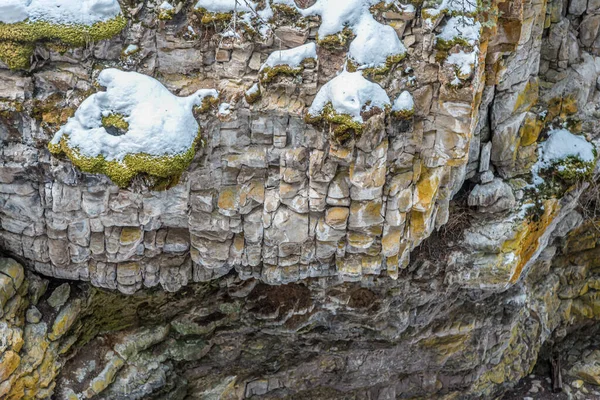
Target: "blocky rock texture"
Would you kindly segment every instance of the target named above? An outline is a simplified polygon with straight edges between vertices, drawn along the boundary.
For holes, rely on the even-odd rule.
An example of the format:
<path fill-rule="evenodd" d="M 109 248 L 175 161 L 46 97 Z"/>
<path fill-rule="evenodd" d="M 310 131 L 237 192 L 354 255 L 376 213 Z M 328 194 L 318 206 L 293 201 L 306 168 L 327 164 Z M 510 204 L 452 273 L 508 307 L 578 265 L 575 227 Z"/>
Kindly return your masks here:
<path fill-rule="evenodd" d="M 600 382 L 600 358 L 579 330 L 599 319 L 597 236 L 590 204 L 579 199 L 591 190 L 589 181 L 533 193 L 527 187 L 538 144 L 551 124 L 561 124 L 594 140 L 599 133 L 600 1 L 522 0 L 489 2 L 479 47 L 478 66 L 458 86 L 450 84 L 456 74 L 434 42 L 446 18 L 424 23 L 419 0 L 414 13 L 375 9 L 376 19 L 393 27 L 407 48 L 406 58 L 376 79 L 392 100 L 406 89 L 414 96 L 415 113 L 404 120 L 377 112 L 365 122 L 361 134 L 337 141 L 334 125 L 306 123 L 305 114 L 319 88 L 343 68 L 346 49 L 320 46 L 317 59 L 296 76 L 276 76 L 263 87 L 257 71 L 271 52 L 315 41 L 318 19 L 298 23 L 277 15 L 266 37 L 245 31 L 237 41 L 221 37 L 219 23 L 204 24 L 189 2 L 176 3 L 171 18 L 159 18 L 161 1 L 121 2 L 129 24 L 119 36 L 77 48 L 37 42 L 29 71 L 14 71 L 0 64 L 0 250 L 7 256 L 0 261 L 0 398 L 114 399 L 253 398 L 489 398 L 500 396 L 554 352 L 579 346 L 581 353 L 563 351 L 565 375 L 592 385 Z M 157 78 L 176 95 L 186 96 L 201 88 L 216 87 L 231 113 L 209 111 L 199 118 L 206 143 L 177 184 L 159 192 L 141 175 L 127 188 L 120 188 L 104 176 L 84 173 L 48 152 L 47 142 L 94 88 L 96 72 L 106 67 L 134 70 Z M 246 91 L 258 82 L 260 90 L 250 99 Z"/>

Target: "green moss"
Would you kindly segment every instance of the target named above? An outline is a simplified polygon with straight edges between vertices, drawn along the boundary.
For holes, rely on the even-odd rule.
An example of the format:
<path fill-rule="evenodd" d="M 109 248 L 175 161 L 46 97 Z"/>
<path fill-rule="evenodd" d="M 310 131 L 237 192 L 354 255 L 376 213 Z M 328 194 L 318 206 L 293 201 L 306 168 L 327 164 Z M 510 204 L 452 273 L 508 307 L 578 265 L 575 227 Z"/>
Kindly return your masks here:
<path fill-rule="evenodd" d="M 273 20 L 288 20 L 295 21 L 300 18 L 301 18 L 301 14 L 294 8 L 284 4 L 272 4 L 271 8 L 273 9 L 274 15 Z"/>
<path fill-rule="evenodd" d="M 366 68 L 363 70 L 363 74 L 377 80 L 387 75 L 390 71 L 394 67 L 406 58 L 406 54 L 404 52 L 403 54 L 391 55 L 387 57 L 385 65 L 380 67 Z M 348 64 L 351 64 L 350 60 Z M 356 70 L 357 68 L 353 68 Z"/>
<path fill-rule="evenodd" d="M 66 44 L 78 46 L 84 45 L 90 41 L 96 41 L 110 38 L 118 34 L 123 30 L 127 23 L 126 19 L 121 15 L 106 21 L 98 22 L 90 26 L 77 24 L 71 25 L 54 24 L 44 21 L 35 21 L 33 22 L 25 21 L 12 24 L 6 24 L 0 23 L 0 40 L 31 43 L 42 40 L 56 39 Z"/>
<path fill-rule="evenodd" d="M 472 51 L 473 49 L 466 39 L 460 37 L 456 37 L 451 40 L 446 40 L 437 38 L 435 45 L 437 51 L 436 56 L 436 62 L 441 63 L 447 59 L 449 51 L 455 46 L 458 45 L 462 47 L 467 51 Z"/>
<path fill-rule="evenodd" d="M 556 162 L 546 171 L 553 174 L 568 184 L 574 184 L 578 182 L 588 181 L 592 181 L 595 165 L 594 161 L 589 162 L 583 161 L 579 156 L 568 156 L 566 158 Z"/>
<path fill-rule="evenodd" d="M 326 36 L 321 38 L 317 35 L 316 39 L 318 45 L 324 48 L 331 50 L 338 50 L 345 49 L 350 40 L 354 37 L 354 35 L 351 29 L 345 26 L 342 31 L 338 33 Z"/>
<path fill-rule="evenodd" d="M 173 9 L 163 10 L 165 9 L 161 9 L 158 11 L 157 18 L 160 20 L 167 21 L 172 20 L 175 14 L 175 10 Z"/>
<path fill-rule="evenodd" d="M 15 70 L 24 69 L 28 69 L 30 65 L 30 60 L 34 51 L 34 45 L 27 43 L 21 43 L 4 41 L 0 41 L 0 59 L 11 69 Z"/>
<path fill-rule="evenodd" d="M 120 131 L 125 132 L 129 129 L 129 124 L 125 120 L 123 115 L 115 113 L 116 114 L 110 114 L 102 117 L 102 124 L 105 128 L 109 128 L 113 127 Z"/>
<path fill-rule="evenodd" d="M 41 41 L 51 42 L 57 45 L 67 46 L 83 46 L 92 41 L 107 39 L 120 33 L 128 23 L 124 16 L 120 15 L 110 20 L 98 22 L 90 26 L 77 24 L 70 25 L 54 24 L 44 21 L 25 21 L 12 24 L 0 23 L 0 58 L 12 69 L 27 69 L 29 65 L 29 59 L 32 55 L 35 43 Z"/>
<path fill-rule="evenodd" d="M 278 65 L 273 67 L 266 67 L 261 70 L 259 74 L 259 78 L 262 84 L 267 84 L 271 82 L 278 76 L 289 76 L 294 77 L 300 74 L 304 69 L 300 67 L 296 68 L 292 68 L 287 65 Z"/>
<path fill-rule="evenodd" d="M 220 100 L 216 97 L 210 96 L 206 96 L 202 101 L 201 105 L 199 106 L 194 107 L 194 112 L 197 114 L 202 114 L 207 112 L 212 109 L 216 108 Z"/>
<path fill-rule="evenodd" d="M 326 121 L 329 125 L 333 140 L 339 144 L 344 144 L 353 138 L 357 138 L 361 136 L 363 131 L 363 124 L 354 120 L 352 116 L 345 114 L 340 114 L 335 111 L 330 102 L 323 109 L 322 114 L 315 116 L 308 114 L 306 115 L 305 120 L 308 124 L 318 125 Z"/>
<path fill-rule="evenodd" d="M 221 12 L 213 13 L 203 8 L 194 9 L 200 18 L 201 23 L 206 25 L 210 24 L 214 24 L 221 27 L 224 27 L 230 23 L 233 17 L 233 12 Z M 244 12 L 240 12 L 237 16 L 243 16 Z"/>
<path fill-rule="evenodd" d="M 70 159 L 72 163 L 84 172 L 104 174 L 120 187 L 127 187 L 135 176 L 139 174 L 144 174 L 155 180 L 157 188 L 167 188 L 169 182 L 177 181 L 182 172 L 186 170 L 192 161 L 197 150 L 203 143 L 200 132 L 190 149 L 184 153 L 173 155 L 155 156 L 144 153 L 127 154 L 122 161 L 108 161 L 101 155 L 94 157 L 83 156 L 77 148 L 70 148 L 67 137 L 63 136 L 58 144 L 49 144 L 48 147 L 51 153 L 58 155 L 64 154 Z M 167 185 L 163 179 L 168 179 Z"/>
<path fill-rule="evenodd" d="M 255 93 L 248 94 L 246 93 L 245 95 L 245 99 L 248 104 L 252 104 L 256 102 L 260 99 L 262 94 L 259 87 L 259 89 L 254 92 Z"/>
<path fill-rule="evenodd" d="M 406 110 L 392 111 L 391 115 L 392 115 L 393 118 L 401 120 L 407 120 L 411 118 L 414 114 L 414 110 L 410 109 L 412 110 Z"/>
<path fill-rule="evenodd" d="M 279 65 L 272 67 L 267 67 L 263 68 L 259 73 L 259 78 L 262 84 L 267 84 L 271 82 L 278 76 L 289 76 L 294 77 L 299 75 L 304 70 L 306 65 L 315 64 L 316 60 L 313 58 L 305 58 L 297 68 L 293 68 L 288 65 Z"/>

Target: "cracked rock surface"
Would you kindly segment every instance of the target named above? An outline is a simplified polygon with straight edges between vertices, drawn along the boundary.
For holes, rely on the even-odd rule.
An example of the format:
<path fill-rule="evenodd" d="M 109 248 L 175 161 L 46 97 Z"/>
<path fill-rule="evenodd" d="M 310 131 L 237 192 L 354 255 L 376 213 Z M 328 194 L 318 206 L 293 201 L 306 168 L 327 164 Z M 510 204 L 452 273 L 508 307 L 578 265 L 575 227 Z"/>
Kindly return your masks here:
<path fill-rule="evenodd" d="M 377 107 L 332 88 L 318 115 L 306 114 L 318 92 L 342 71 L 355 67 L 347 61 L 352 31 L 319 38 L 317 34 L 324 18 L 300 15 L 294 7 L 309 8 L 315 1 L 297 1 L 275 7 L 271 20 L 241 19 L 232 26 L 232 15 L 195 9 L 189 1 L 119 0 L 127 25 L 119 35 L 80 47 L 49 41 L 36 42 L 28 69 L 14 70 L 0 61 L 0 399 L 241 399 L 245 398 L 392 399 L 548 398 L 550 365 L 559 358 L 564 394 L 581 399 L 600 391 L 600 359 L 595 338 L 600 314 L 599 194 L 596 176 L 584 169 L 539 169 L 539 146 L 553 129 L 565 129 L 593 144 L 600 135 L 600 2 L 592 0 L 497 0 L 481 2 L 479 11 L 438 10 L 439 1 L 369 2 L 374 23 L 391 27 L 407 51 L 378 68 L 364 68 L 361 72 L 382 100 Z M 211 87 L 219 92 L 219 101 L 196 107 L 193 112 L 201 133 L 201 146 L 182 175 L 161 181 L 142 173 L 122 188 L 100 173 L 82 172 L 68 157 L 51 155 L 47 144 L 89 96 L 102 90 L 97 83 L 98 72 L 109 67 L 150 75 L 180 98 Z M 261 73 L 263 65 L 274 52 L 316 43 L 316 56 Z M 469 17 L 482 22 L 478 37 L 466 40 L 439 41 L 449 26 Z M 342 113 L 336 95 L 361 104 L 354 115 Z M 391 103 L 402 95 L 413 108 L 391 111 Z M 461 68 L 454 60 L 472 60 Z"/>

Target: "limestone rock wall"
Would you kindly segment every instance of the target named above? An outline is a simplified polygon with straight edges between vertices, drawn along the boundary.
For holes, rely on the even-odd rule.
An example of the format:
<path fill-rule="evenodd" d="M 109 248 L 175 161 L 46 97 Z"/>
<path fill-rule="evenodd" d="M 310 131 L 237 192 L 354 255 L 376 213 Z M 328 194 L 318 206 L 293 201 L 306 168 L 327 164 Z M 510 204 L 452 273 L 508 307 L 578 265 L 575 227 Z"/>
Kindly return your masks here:
<path fill-rule="evenodd" d="M 399 119 L 385 112 L 369 116 L 360 135 L 340 143 L 333 126 L 308 124 L 304 116 L 318 90 L 345 67 L 346 48 L 318 46 L 318 58 L 295 77 L 280 76 L 268 84 L 260 82 L 258 70 L 271 52 L 317 41 L 318 18 L 300 23 L 278 15 L 265 38 L 248 35 L 232 42 L 219 36 L 222 26 L 205 23 L 189 2 L 176 3 L 169 18 L 160 17 L 159 1 L 121 1 L 128 24 L 121 36 L 71 49 L 38 42 L 29 71 L 13 71 L 0 64 L 0 252 L 16 261 L 0 260 L 0 365 L 0 397 L 13 398 L 283 398 L 488 398 L 499 396 L 532 371 L 552 343 L 578 341 L 570 334 L 597 321 L 596 234 L 589 207 L 580 197 L 595 188 L 593 180 L 531 191 L 531 171 L 537 160 L 537 148 L 551 126 L 564 126 L 595 141 L 598 135 L 600 3 L 590 0 L 518 0 L 489 2 L 476 67 L 458 86 L 451 84 L 457 73 L 434 43 L 449 17 L 425 18 L 429 3 L 417 2 L 414 12 L 375 9 L 375 19 L 393 27 L 408 50 L 406 58 L 375 80 L 393 101 L 405 89 L 415 98 L 414 115 Z M 95 87 L 97 73 L 108 66 L 154 76 L 176 95 L 186 96 L 202 88 L 217 88 L 225 106 L 198 117 L 206 143 L 177 184 L 164 191 L 154 191 L 145 176 L 137 177 L 128 188 L 119 188 L 103 175 L 80 172 L 68 159 L 51 156 L 46 144 Z M 565 374 L 589 382 L 593 354 L 576 366 L 572 356 Z M 248 96 L 248 89 L 259 83 L 260 98 Z"/>

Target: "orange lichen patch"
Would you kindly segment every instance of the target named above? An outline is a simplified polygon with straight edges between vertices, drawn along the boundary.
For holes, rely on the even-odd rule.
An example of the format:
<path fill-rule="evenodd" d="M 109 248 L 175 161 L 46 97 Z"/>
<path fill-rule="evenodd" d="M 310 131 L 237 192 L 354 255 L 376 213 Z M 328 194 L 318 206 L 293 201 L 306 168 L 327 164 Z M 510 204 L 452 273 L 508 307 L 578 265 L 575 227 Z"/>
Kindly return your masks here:
<path fill-rule="evenodd" d="M 551 99 L 548 103 L 548 112 L 546 118 L 546 122 L 550 122 L 556 118 L 559 117 L 564 120 L 568 117 L 577 113 L 578 109 L 576 99 L 570 95 L 563 98 L 555 98 Z"/>
<path fill-rule="evenodd" d="M 517 100 L 514 107 L 514 112 L 525 112 L 530 110 L 532 106 L 536 104 L 538 100 L 539 96 L 539 80 L 537 77 L 528 81 L 523 91 L 518 94 Z"/>
<path fill-rule="evenodd" d="M 413 206 L 415 210 L 423 212 L 430 208 L 439 188 L 440 183 L 443 170 L 443 168 L 423 168 L 420 178 L 416 186 L 414 191 Z"/>
<path fill-rule="evenodd" d="M 523 147 L 531 145 L 537 142 L 539 136 L 544 126 L 544 122 L 535 115 L 528 115 L 525 120 L 519 132 L 520 140 L 519 146 Z"/>
<path fill-rule="evenodd" d="M 560 208 L 558 200 L 554 199 L 550 199 L 543 202 L 544 212 L 537 220 L 525 220 L 517 232 L 515 238 L 509 241 L 505 242 L 502 248 L 502 253 L 512 253 L 516 262 L 509 282 L 513 284 L 518 281 L 525 266 L 532 257 L 538 250 L 540 245 L 539 240 L 552 222 L 557 214 Z"/>

